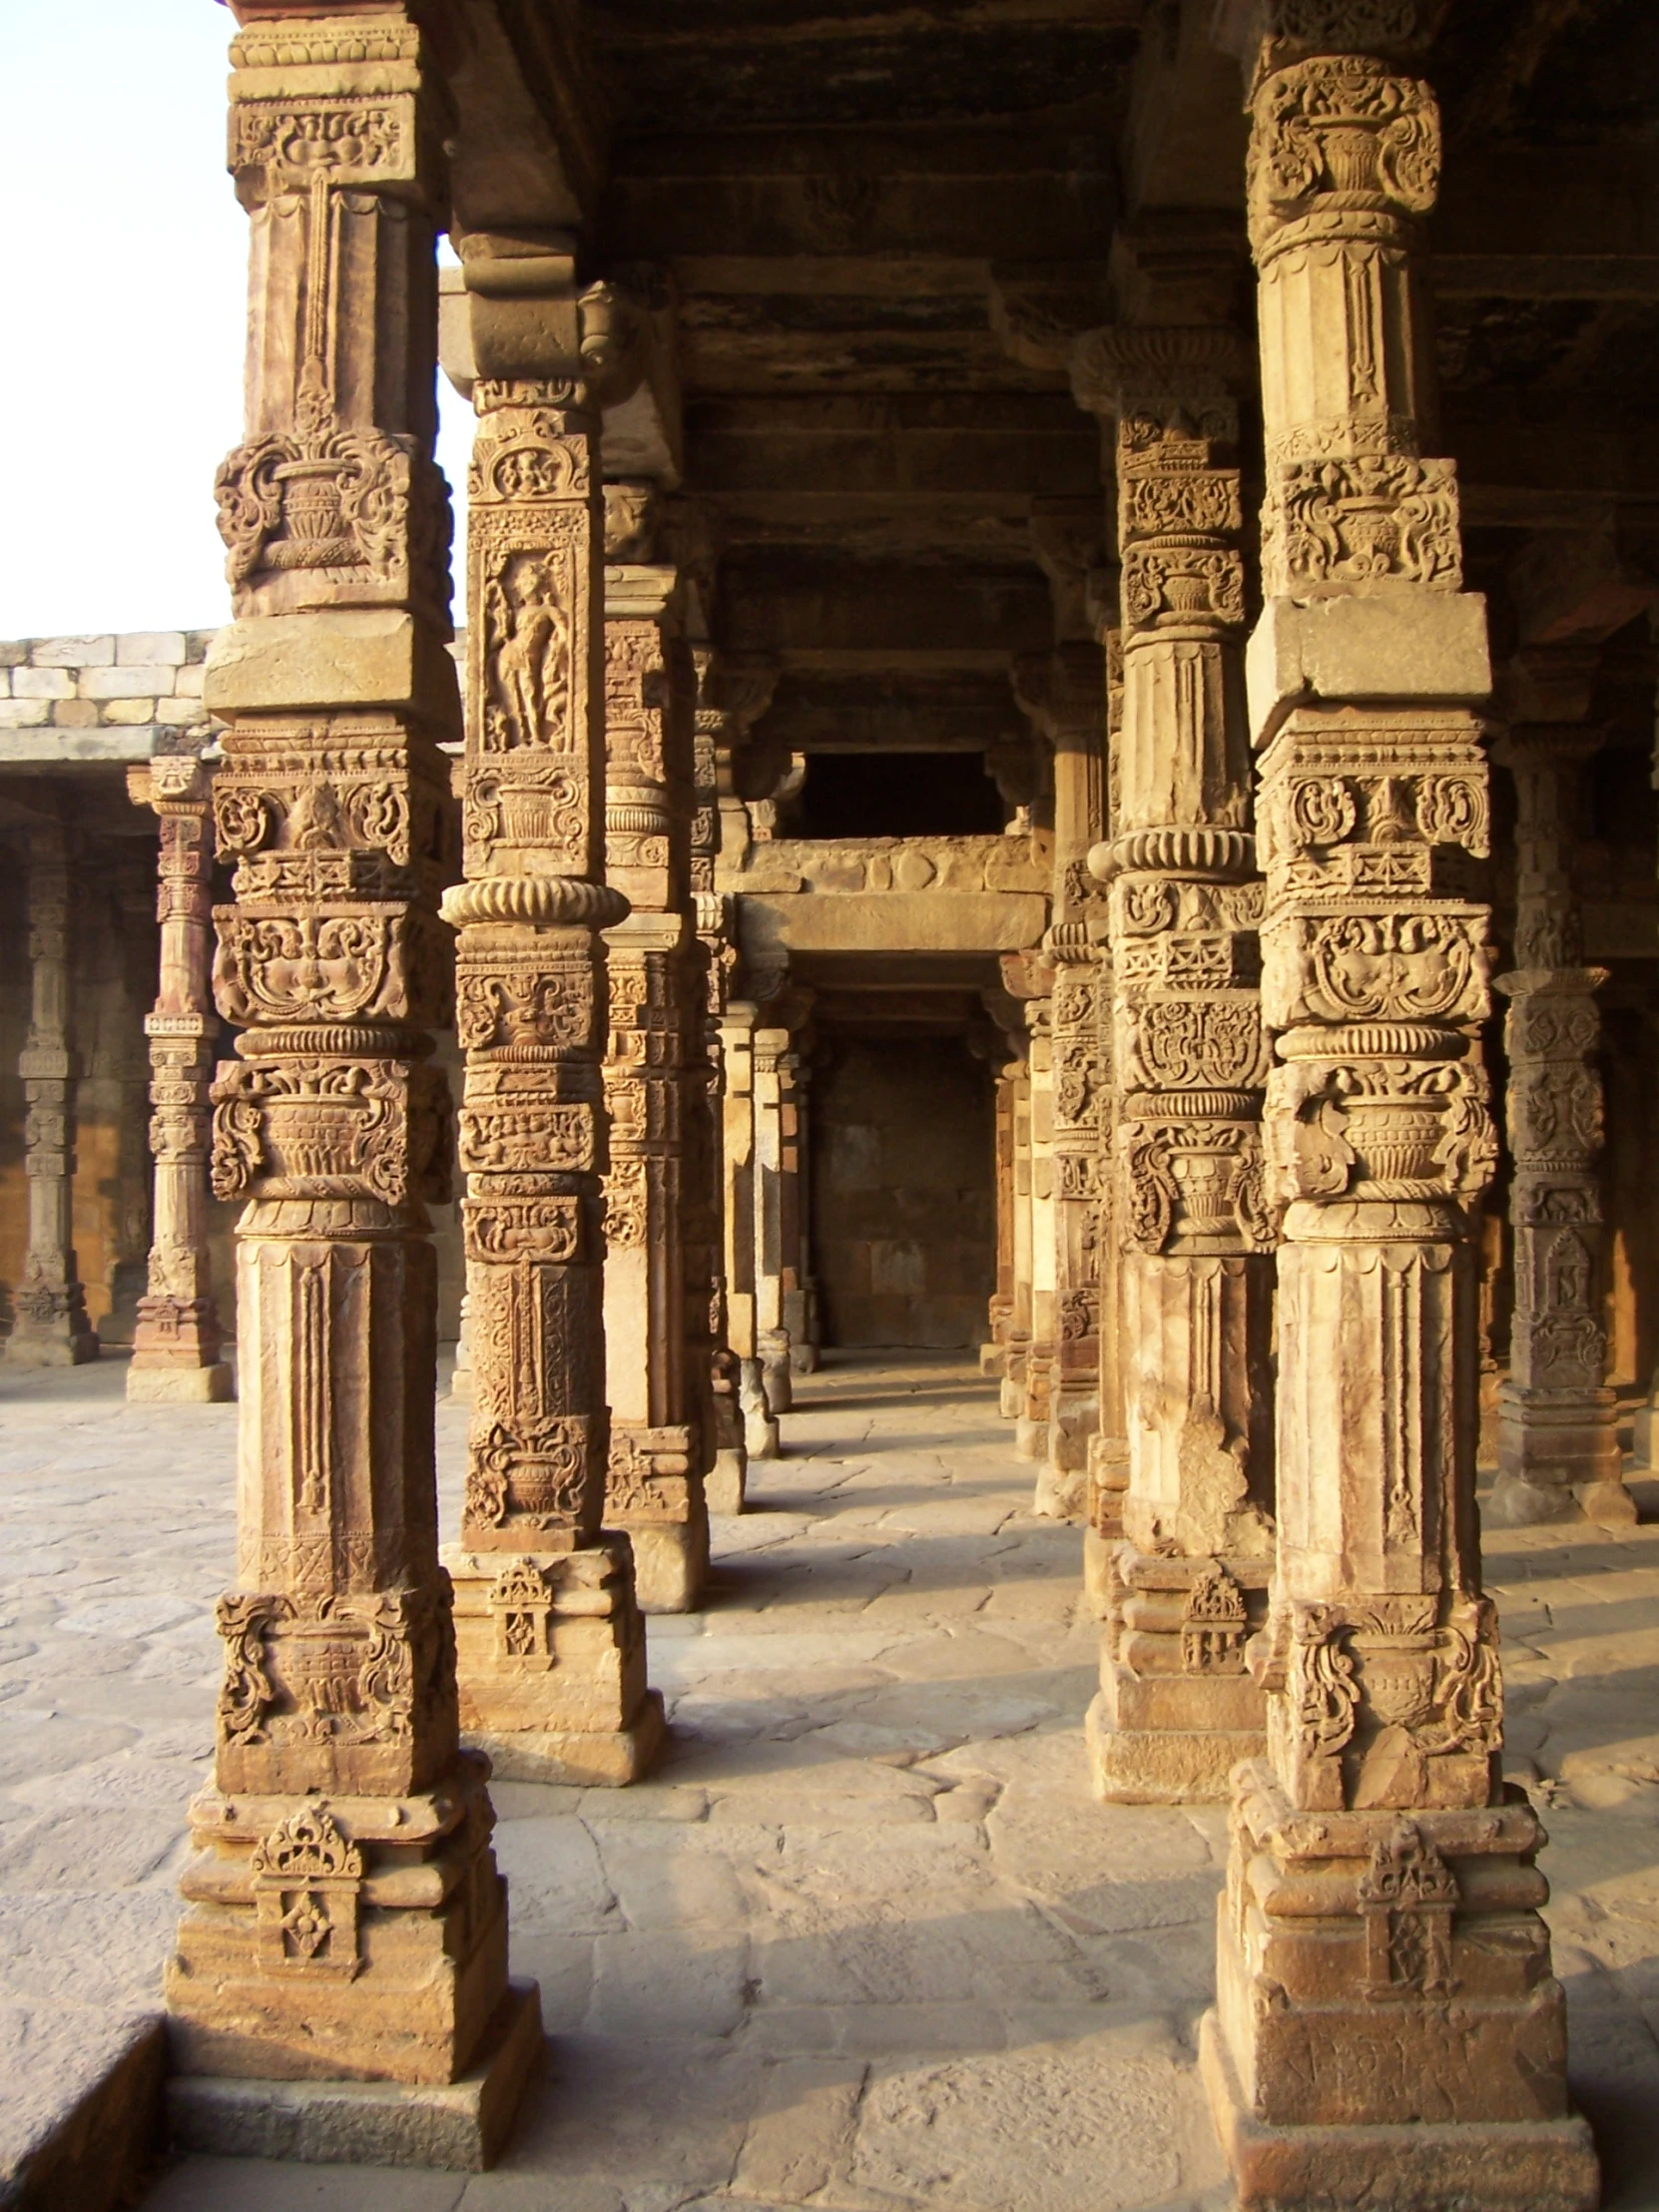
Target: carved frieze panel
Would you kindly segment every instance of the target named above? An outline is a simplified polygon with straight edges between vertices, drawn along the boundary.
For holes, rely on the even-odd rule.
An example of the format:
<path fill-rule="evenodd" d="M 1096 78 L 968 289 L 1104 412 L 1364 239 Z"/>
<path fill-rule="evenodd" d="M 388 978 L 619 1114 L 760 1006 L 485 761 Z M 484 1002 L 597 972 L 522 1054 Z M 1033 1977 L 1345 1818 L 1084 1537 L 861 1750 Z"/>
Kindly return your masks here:
<path fill-rule="evenodd" d="M 393 1206 L 413 1195 L 440 1202 L 449 1196 L 449 1099 L 443 1071 L 423 1064 L 384 1060 L 287 1056 L 221 1063 L 210 1095 L 213 1102 L 212 1188 L 219 1199 L 373 1197 Z"/>

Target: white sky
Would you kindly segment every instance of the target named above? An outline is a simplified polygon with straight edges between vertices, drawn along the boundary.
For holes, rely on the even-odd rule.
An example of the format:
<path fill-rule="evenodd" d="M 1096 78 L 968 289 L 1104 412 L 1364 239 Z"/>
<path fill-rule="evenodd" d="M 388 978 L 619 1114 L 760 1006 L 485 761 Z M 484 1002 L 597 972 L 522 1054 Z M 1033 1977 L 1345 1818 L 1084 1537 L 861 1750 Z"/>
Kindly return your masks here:
<path fill-rule="evenodd" d="M 240 437 L 247 225 L 224 167 L 226 51 L 234 24 L 228 8 L 206 0 L 0 0 L 0 74 L 10 91 L 0 143 L 0 205 L 8 209 L 14 291 L 0 347 L 0 637 L 215 626 L 230 615 L 211 487 L 219 459 Z M 439 453 L 453 482 L 470 411 L 443 385 L 446 426 Z"/>

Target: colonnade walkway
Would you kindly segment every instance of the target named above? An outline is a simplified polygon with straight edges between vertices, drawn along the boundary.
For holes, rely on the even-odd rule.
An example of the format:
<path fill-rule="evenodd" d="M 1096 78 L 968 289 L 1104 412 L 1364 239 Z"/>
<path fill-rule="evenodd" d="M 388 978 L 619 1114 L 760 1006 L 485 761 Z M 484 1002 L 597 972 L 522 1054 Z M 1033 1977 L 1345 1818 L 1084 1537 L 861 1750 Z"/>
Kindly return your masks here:
<path fill-rule="evenodd" d="M 539 1976 L 552 2045 L 548 2071 L 504 2166 L 486 2177 L 189 2158 L 157 2177 L 145 2212 L 679 2212 L 679 2207 L 824 2205 L 847 2212 L 1109 2212 L 1230 2203 L 1194 2067 L 1196 2021 L 1210 1995 L 1224 1813 L 1096 1806 L 1087 1795 L 1080 1725 L 1094 1682 L 1098 1630 L 1080 1603 L 1078 1530 L 1030 1516 L 1031 1469 L 1015 1459 L 991 1390 L 960 1361 L 840 1359 L 801 1385 L 782 1460 L 752 1468 L 752 1511 L 717 1525 L 715 1582 L 705 1614 L 650 1623 L 651 1676 L 668 1697 L 674 1746 L 657 1777 L 621 1793 L 499 1784 L 497 1852 L 511 1885 L 515 1968 Z M 212 1602 L 231 1577 L 235 1407 L 128 1407 L 116 1365 L 0 1380 L 0 2163 L 100 2067 L 156 1999 L 176 1918 L 184 1807 L 206 1770 L 219 1661 Z M 1487 1558 L 1504 1625 L 1512 1767 L 1549 1805 L 1555 1957 L 1573 1998 L 1574 2082 L 1603 2143 L 1610 2208 L 1659 2211 L 1659 1522 L 1616 1535 L 1537 1529 L 1495 1534 Z M 464 1411 L 439 1405 L 447 1510 L 457 1511 Z"/>

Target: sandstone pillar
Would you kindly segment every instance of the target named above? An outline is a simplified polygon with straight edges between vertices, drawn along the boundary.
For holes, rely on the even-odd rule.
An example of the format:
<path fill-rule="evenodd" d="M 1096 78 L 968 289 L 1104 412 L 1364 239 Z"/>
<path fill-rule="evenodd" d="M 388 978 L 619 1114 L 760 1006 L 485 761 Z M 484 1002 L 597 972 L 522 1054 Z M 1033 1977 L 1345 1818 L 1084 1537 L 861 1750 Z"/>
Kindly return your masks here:
<path fill-rule="evenodd" d="M 160 825 L 158 914 L 161 932 L 159 993 L 144 1026 L 150 1042 L 154 1208 L 147 1295 L 141 1300 L 126 1387 L 128 1398 L 142 1401 L 213 1402 L 233 1396 L 231 1370 L 223 1360 L 208 1246 L 211 1052 L 218 1025 L 211 1001 L 212 773 L 194 755 L 160 758 L 128 773 L 134 802 L 153 808 Z"/>
<path fill-rule="evenodd" d="M 1484 1516 L 1497 1527 L 1582 1518 L 1613 1525 L 1633 1523 L 1636 1507 L 1623 1483 L 1614 1391 L 1605 1385 L 1606 1348 L 1602 1308 L 1602 1211 L 1598 1165 L 1602 1136 L 1602 1092 L 1597 1060 L 1601 1026 L 1594 993 L 1608 972 L 1582 965 L 1579 914 L 1570 872 L 1579 771 L 1601 746 L 1600 732 L 1564 724 L 1512 724 L 1497 752 L 1516 789 L 1517 902 L 1514 969 L 1496 980 L 1510 1002 L 1504 1028 L 1508 1060 L 1507 1133 L 1514 1164 L 1510 1203 L 1515 1292 L 1509 1374 L 1498 1392 L 1498 1473 Z"/>
<path fill-rule="evenodd" d="M 1004 954 L 1001 963 L 1004 990 L 1022 1005 L 1025 1035 L 1024 1073 L 1016 1088 L 1015 1114 L 1017 1226 L 1015 1316 L 1002 1394 L 1003 1411 L 1015 1420 L 1015 1454 L 1037 1461 L 1046 1457 L 1057 1326 L 1054 1145 L 1054 1082 L 1051 1023 L 1054 968 L 1046 953 Z"/>
<path fill-rule="evenodd" d="M 795 1282 L 786 1286 L 783 1302 L 784 1324 L 790 1339 L 791 1375 L 814 1374 L 821 1365 L 819 1334 L 818 1289 L 811 1265 L 811 1108 L 812 1066 L 798 1054 L 794 1090 L 795 1128 L 795 1162 L 791 1185 L 794 1219 L 790 1226 L 791 1248 L 795 1255 Z"/>
<path fill-rule="evenodd" d="M 1005 1036 L 1013 1055 L 1006 1070 L 1011 1092 L 1011 1208 L 1012 1286 L 998 1408 L 1004 1418 L 1016 1420 L 1024 1402 L 1027 1363 L 1032 1339 L 1032 1179 L 1030 1038 L 1023 1030 Z"/>
<path fill-rule="evenodd" d="M 993 1081 L 993 1166 L 995 1213 L 995 1260 L 996 1288 L 987 1305 L 987 1340 L 980 1346 L 979 1365 L 981 1376 L 999 1381 L 1006 1373 L 1007 1343 L 1014 1302 L 1015 1237 L 1014 1224 L 1014 1064 L 998 1066 Z"/>
<path fill-rule="evenodd" d="M 1118 1800 L 1223 1799 L 1233 1764 L 1263 1749 L 1263 1691 L 1245 1672 L 1244 1639 L 1265 1618 L 1272 1542 L 1271 1213 L 1264 1195 L 1260 1121 L 1266 1069 L 1257 976 L 1261 895 L 1250 829 L 1250 770 L 1242 676 L 1244 595 L 1236 381 L 1241 348 L 1226 328 L 1162 324 L 1101 330 L 1080 341 L 1073 372 L 1080 398 L 1115 418 L 1123 606 L 1121 723 L 1116 735 L 1113 833 L 1094 858 L 1110 889 L 1117 1084 L 1119 1306 L 1129 1477 L 1089 1747 L 1097 1791 Z"/>
<path fill-rule="evenodd" d="M 438 1566 L 433 1441 L 435 1274 L 422 1199 L 440 1185 L 448 1100 L 425 1056 L 450 1003 L 449 942 L 433 908 L 447 868 L 447 766 L 435 742 L 460 734 L 447 634 L 447 497 L 433 461 L 436 294 L 434 245 L 446 116 L 414 23 L 389 7 L 366 36 L 360 16 L 258 24 L 233 44 L 231 164 L 252 223 L 247 441 L 225 460 L 216 483 L 236 616 L 209 656 L 207 706 L 228 723 L 214 796 L 219 847 L 236 861 L 235 904 L 217 910 L 217 1003 L 243 1037 L 214 1085 L 214 1188 L 247 1204 L 239 1225 L 240 1423 L 237 1584 L 217 1615 L 226 1648 L 214 1785 L 194 1803 L 185 1913 L 166 1979 L 176 2067 L 186 2074 L 368 2078 L 423 2085 L 488 2074 L 471 2106 L 481 2156 L 541 2051 L 535 1989 L 508 1990 L 504 1887 L 494 1871 L 485 1762 L 459 1751 L 449 1587 Z M 334 2105 L 313 2113 L 312 2141 L 324 2146 Z"/>
<path fill-rule="evenodd" d="M 768 1407 L 774 1416 L 789 1410 L 793 1402 L 790 1332 L 787 1319 L 799 1288 L 800 1235 L 797 1085 L 800 1066 L 789 1027 L 761 1026 L 754 1031 L 755 1200 L 756 1204 L 756 1345 Z"/>
<path fill-rule="evenodd" d="M 99 1342 L 87 1318 L 73 1241 L 74 1105 L 76 1062 L 73 1044 L 73 944 L 71 926 L 71 846 L 69 834 L 58 825 L 43 825 L 27 832 L 26 879 L 31 996 L 30 1026 L 19 1064 L 26 1100 L 24 1167 L 28 1190 L 29 1238 L 23 1281 L 13 1297 L 15 1320 L 4 1351 L 9 1365 L 30 1368 L 79 1365 L 99 1357 Z"/>
<path fill-rule="evenodd" d="M 1252 68 L 1249 216 L 1259 275 L 1267 480 L 1263 615 L 1249 651 L 1250 716 L 1262 754 L 1263 1013 L 1277 1044 L 1264 1136 L 1286 1215 L 1279 1267 L 1278 1545 L 1269 1624 L 1252 1649 L 1268 1698 L 1268 1756 L 1237 1771 L 1228 1888 L 1219 1913 L 1218 2005 L 1203 2027 L 1204 2070 L 1244 2208 L 1351 2199 L 1358 2174 L 1375 2207 L 1591 2207 L 1598 2184 L 1588 2132 L 1567 2110 L 1563 1993 L 1550 1971 L 1537 1818 L 1499 1779 L 1501 1693 L 1495 1614 L 1481 1592 L 1473 1490 L 1478 1341 L 1469 1209 L 1494 1156 L 1477 1028 L 1486 1011 L 1486 909 L 1468 896 L 1467 857 L 1486 847 L 1486 778 L 1474 705 L 1490 688 L 1482 602 L 1462 594 L 1453 464 L 1432 457 L 1420 228 L 1438 189 L 1439 123 L 1431 89 L 1386 55 L 1350 51 L 1358 24 L 1400 37 L 1415 10 L 1276 0 Z"/>
<path fill-rule="evenodd" d="M 695 676 L 682 632 L 675 569 L 638 561 L 606 567 L 606 879 L 630 901 L 630 914 L 607 930 L 610 1027 L 604 1076 L 611 1131 L 610 1165 L 605 1180 L 605 1346 L 611 1428 L 605 1519 L 632 1536 L 637 1597 L 647 1613 L 695 1609 L 707 1576 L 709 1535 L 703 1484 L 703 1436 L 693 1399 L 688 1358 L 685 1238 L 686 1152 L 694 1058 L 702 1058 L 703 1006 L 696 982 L 688 881 Z"/>
<path fill-rule="evenodd" d="M 1079 1518 L 1085 1512 L 1089 1447 L 1099 1423 L 1101 1290 L 1099 1250 L 1102 1130 L 1111 1128 L 1110 970 L 1104 961 L 1104 926 L 1086 856 L 1104 830 L 1105 709 L 1102 656 L 1094 643 L 1071 642 L 1016 668 L 1016 693 L 1025 712 L 1053 750 L 1055 836 L 1053 919 L 1044 947 L 1053 972 L 1048 1035 L 1053 1302 L 1046 1429 L 1033 1502 L 1037 1512 Z"/>
<path fill-rule="evenodd" d="M 780 1443 L 778 1421 L 768 1399 L 759 1349 L 757 1272 L 758 1238 L 758 1177 L 755 1073 L 758 1008 L 751 1000 L 730 1000 L 721 1021 L 723 1222 L 728 1340 L 738 1363 L 738 1389 L 748 1459 L 777 1457 Z"/>
<path fill-rule="evenodd" d="M 464 882 L 446 892 L 443 913 L 457 928 L 457 1028 L 467 1061 L 460 1127 L 473 1382 L 460 1545 L 445 1554 L 454 1582 L 462 1726 L 504 1776 L 623 1784 L 642 1773 L 661 1738 L 661 1705 L 646 1687 L 644 1639 L 627 1536 L 602 1532 L 609 1458 L 603 1269 L 605 930 L 624 920 L 627 898 L 604 883 L 606 663 L 599 423 L 579 351 L 573 255 L 568 240 L 521 235 L 461 240 L 478 373 L 469 493 L 466 757 L 462 807 Z"/>

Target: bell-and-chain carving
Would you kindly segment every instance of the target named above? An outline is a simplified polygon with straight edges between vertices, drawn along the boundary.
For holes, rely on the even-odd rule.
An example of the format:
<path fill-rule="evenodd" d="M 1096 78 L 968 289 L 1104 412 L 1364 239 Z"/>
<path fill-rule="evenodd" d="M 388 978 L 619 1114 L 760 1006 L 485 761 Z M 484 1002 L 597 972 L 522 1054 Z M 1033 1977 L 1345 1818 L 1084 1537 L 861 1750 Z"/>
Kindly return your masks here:
<path fill-rule="evenodd" d="M 446 107 L 415 24 L 390 8 L 366 40 L 349 20 L 259 25 L 233 45 L 231 164 L 252 223 L 247 443 L 220 473 L 236 618 L 210 654 L 206 703 L 227 725 L 212 797 L 219 853 L 233 864 L 234 903 L 216 909 L 218 1009 L 243 1034 L 213 1086 L 213 1189 L 238 1202 L 240 1444 L 237 1579 L 217 1610 L 225 1651 L 213 1788 L 195 1802 L 185 1913 L 166 1979 L 176 2065 L 187 2071 L 277 2077 L 300 2072 L 447 2084 L 512 2009 L 539 2041 L 534 1994 L 508 1995 L 504 1889 L 494 1871 L 485 1765 L 459 1748 L 450 1588 L 438 1564 L 433 1425 L 437 1289 L 423 1199 L 447 1195 L 448 1098 L 427 1054 L 452 1005 L 450 940 L 435 907 L 452 867 L 444 742 L 460 735 L 459 707 L 436 584 L 447 556 L 448 506 L 430 456 L 435 410 L 435 228 L 443 213 Z"/>
<path fill-rule="evenodd" d="M 128 774 L 132 798 L 155 811 L 159 825 L 160 983 L 154 1009 L 145 1017 L 151 1065 L 149 1146 L 154 1159 L 154 1220 L 146 1294 L 140 1304 L 126 1394 L 135 1400 L 216 1401 L 232 1396 L 230 1366 L 220 1359 L 221 1337 L 208 1251 L 211 1058 L 218 1025 L 211 1001 L 213 821 L 211 801 L 212 770 L 193 755 L 164 756 Z"/>
<path fill-rule="evenodd" d="M 1245 1656 L 1267 1695 L 1268 1754 L 1236 1774 L 1227 1910 L 1221 1915 L 1217 2010 L 1204 2022 L 1204 2069 L 1243 2201 L 1314 2201 L 1345 2192 L 1382 2128 L 1398 2143 L 1368 2183 L 1380 2204 L 1591 2204 L 1597 2187 L 1588 2131 L 1568 2116 L 1562 1993 L 1550 1974 L 1534 1812 L 1500 1783 L 1501 1687 L 1494 1610 L 1482 1593 L 1474 1489 L 1479 1350 L 1471 1210 L 1495 1156 L 1478 1032 L 1488 1010 L 1487 927 L 1469 863 L 1487 851 L 1487 779 L 1476 707 L 1491 689 L 1482 602 L 1461 595 L 1453 466 L 1419 446 L 1430 413 L 1420 228 L 1438 192 L 1440 125 L 1432 89 L 1396 59 L 1418 11 L 1362 0 L 1269 0 L 1252 88 L 1248 214 L 1259 278 L 1267 489 L 1262 531 L 1266 606 L 1249 657 L 1251 726 L 1261 752 L 1257 830 L 1264 884 L 1262 1011 L 1276 1050 L 1264 1115 L 1269 1203 L 1286 1207 L 1279 1258 L 1276 1560 L 1268 1622 Z M 1366 50 L 1352 28 L 1363 17 L 1382 43 Z"/>

